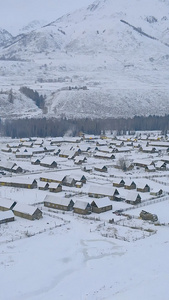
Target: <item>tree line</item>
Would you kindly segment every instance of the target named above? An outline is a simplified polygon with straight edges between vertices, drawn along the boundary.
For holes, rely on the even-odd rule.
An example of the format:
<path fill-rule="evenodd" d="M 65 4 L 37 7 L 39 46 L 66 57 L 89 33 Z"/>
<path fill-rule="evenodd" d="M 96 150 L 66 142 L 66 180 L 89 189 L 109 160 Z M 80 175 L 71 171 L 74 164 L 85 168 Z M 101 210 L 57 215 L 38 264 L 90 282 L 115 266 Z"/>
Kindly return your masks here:
<path fill-rule="evenodd" d="M 24 94 L 26 96 L 34 101 L 37 106 L 41 109 L 44 109 L 45 105 L 45 96 L 41 95 L 39 95 L 39 93 L 35 90 L 34 92 L 34 90 L 29 88 L 25 86 L 24 86 L 20 88 L 20 92 Z"/>
<path fill-rule="evenodd" d="M 150 116 L 146 117 L 142 116 L 136 116 L 133 118 L 127 118 L 129 119 L 121 118 L 117 119 L 113 118 L 101 119 L 92 119 L 88 118 L 78 119 L 70 119 L 62 118 L 58 119 L 54 118 L 38 118 L 40 119 L 35 118 L 27 119 L 5 120 L 4 122 L 0 122 L 0 131 L 1 135 L 5 136 L 9 136 L 13 138 L 29 137 L 33 136 L 42 137 L 52 136 L 50 137 L 60 136 L 64 136 L 68 131 L 70 135 L 75 136 L 81 132 L 89 134 L 99 135 L 107 130 L 113 131 L 116 130 L 118 134 L 124 134 L 127 132 L 142 130 L 160 130 L 165 134 L 169 128 L 169 114 L 164 116 Z"/>

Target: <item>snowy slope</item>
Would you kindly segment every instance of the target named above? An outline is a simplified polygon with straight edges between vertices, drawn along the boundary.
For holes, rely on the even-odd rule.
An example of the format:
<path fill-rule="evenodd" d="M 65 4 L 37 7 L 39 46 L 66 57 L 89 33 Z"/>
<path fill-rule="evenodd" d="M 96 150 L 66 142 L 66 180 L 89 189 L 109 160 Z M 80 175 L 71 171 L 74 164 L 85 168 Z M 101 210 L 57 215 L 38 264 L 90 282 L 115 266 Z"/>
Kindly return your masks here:
<path fill-rule="evenodd" d="M 47 96 L 46 105 L 49 116 L 89 117 L 128 116 L 153 114 L 162 115 L 169 113 L 168 102 L 169 97 L 168 82 L 169 52 L 169 37 L 168 33 L 169 11 L 169 1 L 154 0 L 148 2 L 144 0 L 133 0 L 129 2 L 122 0 L 101 0 L 95 2 L 87 7 L 66 15 L 40 28 L 19 36 L 5 46 L 0 48 L 0 59 L 15 61 L 16 66 L 15 70 L 18 77 L 18 64 L 26 76 L 26 84 L 37 90 L 41 89 Z M 87 90 L 79 89 L 68 90 L 69 86 L 73 88 L 86 86 Z M 18 78 L 17 85 L 23 85 L 23 76 Z M 28 61 L 32 63 L 30 68 L 26 65 Z M 23 61 L 22 67 L 18 61 Z M 8 73 L 3 70 L 6 77 Z"/>
<path fill-rule="evenodd" d="M 12 41 L 13 36 L 12 38 L 12 36 L 7 30 L 0 28 L 0 47 L 4 45 L 5 43 L 6 45 L 6 42 Z"/>

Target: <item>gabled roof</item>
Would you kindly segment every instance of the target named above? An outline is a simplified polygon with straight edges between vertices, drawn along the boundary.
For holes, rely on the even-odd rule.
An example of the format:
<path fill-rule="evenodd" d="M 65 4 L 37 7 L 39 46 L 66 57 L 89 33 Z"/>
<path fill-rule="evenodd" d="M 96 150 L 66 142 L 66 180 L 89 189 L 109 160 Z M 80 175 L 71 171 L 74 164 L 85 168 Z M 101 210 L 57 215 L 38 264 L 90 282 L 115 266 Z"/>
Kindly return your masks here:
<path fill-rule="evenodd" d="M 106 168 L 107 170 L 107 166 L 98 164 L 96 164 L 95 163 L 94 168 L 101 169 Z"/>
<path fill-rule="evenodd" d="M 125 194 L 125 198 L 126 200 L 135 201 L 137 198 L 138 196 L 141 200 L 141 197 L 139 193 L 137 192 L 132 192 L 134 191 L 130 192 L 129 192 Z"/>
<path fill-rule="evenodd" d="M 49 185 L 49 189 L 53 188 L 57 188 L 62 186 L 61 185 L 60 183 L 51 182 Z"/>
<path fill-rule="evenodd" d="M 138 184 L 137 182 L 137 188 L 139 188 L 143 189 L 148 186 L 149 188 L 149 185 L 143 182 L 139 182 Z"/>
<path fill-rule="evenodd" d="M 60 172 L 56 172 L 54 173 L 49 173 L 41 174 L 40 181 L 43 177 L 44 178 L 48 181 L 51 180 L 59 181 L 60 182 L 64 179 L 66 175 L 64 173 L 64 175 Z"/>
<path fill-rule="evenodd" d="M 19 184 L 26 184 L 33 185 L 31 184 L 36 183 L 36 180 L 25 176 L 22 177 L 18 176 L 14 177 L 14 176 L 12 177 L 5 177 L 5 180 L 1 179 L 0 178 L 0 182 L 12 183 L 16 184 L 14 183 Z"/>
<path fill-rule="evenodd" d="M 156 169 L 157 168 L 160 168 L 164 166 L 165 166 L 166 163 L 163 161 L 157 161 L 155 164 Z"/>
<path fill-rule="evenodd" d="M 7 198 L 0 198 L 0 206 L 1 206 L 5 208 L 9 209 L 14 205 L 15 201 Z"/>
<path fill-rule="evenodd" d="M 48 187 L 49 185 L 49 183 L 48 182 L 40 181 L 38 183 L 38 188 L 45 188 L 47 184 Z M 57 184 L 57 183 L 56 182 L 56 184 Z"/>
<path fill-rule="evenodd" d="M 110 197 L 104 197 L 100 199 L 97 199 L 93 200 L 91 204 L 94 203 L 95 203 L 98 208 L 100 208 L 112 205 L 112 201 L 108 198 Z"/>
<path fill-rule="evenodd" d="M 40 164 L 52 165 L 53 163 L 57 163 L 55 159 L 53 158 L 55 157 L 48 156 L 44 157 L 44 158 L 40 160 Z"/>
<path fill-rule="evenodd" d="M 124 182 L 125 185 L 125 182 L 123 178 L 115 178 L 113 182 L 114 183 L 121 184 L 119 183 Z"/>
<path fill-rule="evenodd" d="M 56 204 L 65 206 L 69 206 L 70 202 L 73 201 L 72 199 L 68 198 L 62 198 L 49 195 L 46 195 L 45 200 L 44 198 L 44 202 L 48 202 L 52 204 Z"/>
<path fill-rule="evenodd" d="M 109 196 L 111 196 L 111 197 L 116 194 L 120 194 L 119 193 L 117 189 L 112 187 L 98 186 L 90 186 L 88 192 L 88 193 L 97 194 Z"/>
<path fill-rule="evenodd" d="M 114 157 L 114 154 L 112 153 L 107 153 L 99 151 L 95 153 L 94 156 L 97 157 L 110 158 Z"/>
<path fill-rule="evenodd" d="M 148 165 L 146 168 L 149 170 L 154 170 L 155 172 L 156 169 L 154 165 Z"/>
<path fill-rule="evenodd" d="M 136 183 L 132 180 L 127 178 L 126 180 L 125 178 L 125 186 L 129 186 L 133 184 L 134 184 Z"/>
<path fill-rule="evenodd" d="M 15 206 L 13 210 L 14 211 L 21 212 L 19 213 L 24 213 L 29 215 L 33 215 L 36 211 L 38 208 L 36 207 L 25 204 L 18 202 Z"/>
<path fill-rule="evenodd" d="M 76 173 L 74 174 L 70 174 L 70 177 L 74 179 L 76 181 L 80 181 L 84 178 L 85 180 L 86 178 L 84 174 L 80 174 Z"/>
<path fill-rule="evenodd" d="M 14 218 L 14 215 L 12 211 L 10 210 L 6 211 L 2 211 L 4 212 L 0 211 L 0 221 L 2 221 L 6 219 Z"/>
<path fill-rule="evenodd" d="M 90 206 L 89 202 L 85 202 L 83 201 L 77 200 L 74 205 L 74 208 L 77 208 L 85 210 L 88 206 Z"/>
<path fill-rule="evenodd" d="M 87 160 L 86 157 L 82 156 L 78 155 L 80 156 L 76 156 L 74 160 L 75 162 L 79 162 L 82 161 Z"/>
<path fill-rule="evenodd" d="M 17 164 L 11 161 L 1 161 L 0 164 L 0 168 L 12 169 L 12 168 Z"/>
<path fill-rule="evenodd" d="M 64 151 L 62 148 L 59 154 L 59 156 L 61 155 L 68 156 L 66 157 L 71 158 L 76 154 L 77 150 L 67 150 L 65 149 Z"/>

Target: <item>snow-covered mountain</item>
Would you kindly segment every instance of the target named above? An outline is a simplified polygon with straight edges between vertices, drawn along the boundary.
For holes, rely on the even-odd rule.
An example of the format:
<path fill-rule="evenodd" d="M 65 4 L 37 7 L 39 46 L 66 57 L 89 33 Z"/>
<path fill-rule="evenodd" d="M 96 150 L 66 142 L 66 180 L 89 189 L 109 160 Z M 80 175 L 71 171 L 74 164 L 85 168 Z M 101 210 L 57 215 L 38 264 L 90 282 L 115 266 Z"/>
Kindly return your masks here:
<path fill-rule="evenodd" d="M 169 113 L 169 91 L 168 87 L 169 63 L 169 0 L 132 0 L 127 2 L 123 0 L 101 0 L 95 2 L 87 7 L 66 15 L 44 26 L 40 27 L 34 24 L 36 29 L 27 28 L 27 32 L 10 39 L 3 39 L 0 50 L 0 76 L 1 83 L 6 89 L 12 87 L 18 94 L 19 87 L 25 85 L 46 95 L 46 116 L 89 117 L 130 117 L 136 115 L 147 115 L 151 114 L 162 115 Z M 38 109 L 37 114 L 42 116 L 42 111 Z"/>
<path fill-rule="evenodd" d="M 0 47 L 1 47 L 5 45 L 6 45 L 7 42 L 11 42 L 13 37 L 12 36 L 7 30 L 0 28 Z"/>
<path fill-rule="evenodd" d="M 34 20 L 30 22 L 26 25 L 22 27 L 19 31 L 21 33 L 29 33 L 30 31 L 38 29 L 45 25 L 46 25 L 47 22 L 44 20 Z"/>

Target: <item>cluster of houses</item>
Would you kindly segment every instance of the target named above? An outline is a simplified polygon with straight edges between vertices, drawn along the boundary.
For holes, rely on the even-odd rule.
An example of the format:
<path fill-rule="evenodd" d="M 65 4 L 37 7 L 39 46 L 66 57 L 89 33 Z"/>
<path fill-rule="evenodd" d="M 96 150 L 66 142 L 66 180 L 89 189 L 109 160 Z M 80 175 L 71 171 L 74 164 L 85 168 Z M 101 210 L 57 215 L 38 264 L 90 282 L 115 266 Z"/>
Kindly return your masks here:
<path fill-rule="evenodd" d="M 160 170 L 164 170 L 168 169 L 169 159 L 168 155 L 169 151 L 169 142 L 161 136 L 141 135 L 126 137 L 121 136 L 115 137 L 102 136 L 98 137 L 81 135 L 80 137 L 70 138 L 60 138 L 40 139 L 34 138 L 28 139 L 24 139 L 18 142 L 6 144 L 6 147 L 0 148 L 2 152 L 15 155 L 17 162 L 6 161 L 2 160 L 0 163 L 0 170 L 16 173 L 20 173 L 24 171 L 20 165 L 18 165 L 20 159 L 29 159 L 32 165 L 39 165 L 48 168 L 58 168 L 58 158 L 65 158 L 73 161 L 75 165 L 83 165 L 85 171 L 91 171 L 90 168 L 85 165 L 90 157 L 96 160 L 113 162 L 113 167 L 119 168 L 119 164 L 117 163 L 116 156 L 118 154 L 124 155 L 133 151 L 136 150 L 141 153 L 147 153 L 152 154 L 156 153 L 159 154 L 163 153 L 163 157 L 159 157 L 154 160 L 135 160 L 127 167 L 129 170 L 135 167 L 138 168 L 143 168 L 149 172 L 154 172 Z M 94 170 L 105 172 L 107 171 L 107 166 L 103 164 L 102 168 L 97 162 L 98 165 L 94 166 Z"/>
<path fill-rule="evenodd" d="M 22 202 L 17 202 L 13 200 L 5 198 L 0 198 L 0 224 L 5 223 L 12 221 L 14 221 L 14 216 L 16 216 L 24 218 L 30 220 L 38 220 L 42 218 L 42 211 L 38 208 L 26 204 L 20 203 Z"/>
<path fill-rule="evenodd" d="M 75 175 L 64 175 L 60 172 L 56 172 L 58 173 L 45 173 L 45 176 L 41 176 L 39 181 L 35 180 L 37 179 L 32 179 L 32 176 L 19 176 L 13 177 L 15 176 L 9 177 L 4 177 L 0 178 L 0 186 L 4 186 L 20 188 L 34 189 L 37 188 L 40 190 L 48 190 L 51 192 L 56 192 L 54 193 L 61 192 L 62 190 L 62 186 L 81 188 L 86 181 L 86 177 L 83 175 L 73 174 Z"/>
<path fill-rule="evenodd" d="M 49 208 L 62 210 L 65 211 L 72 211 L 72 209 L 74 213 L 85 215 L 89 214 L 93 212 L 96 213 L 100 213 L 108 211 L 108 210 L 112 210 L 112 205 L 110 199 L 107 197 L 105 197 L 101 199 L 96 199 L 91 202 L 92 201 L 84 201 L 76 200 L 75 203 L 72 199 L 68 198 L 61 198 L 53 196 L 47 195 L 44 200 L 44 206 Z"/>
<path fill-rule="evenodd" d="M 74 201 L 70 198 L 47 195 L 44 201 L 44 206 L 53 209 L 59 209 L 65 211 L 73 210 L 75 213 L 88 214 L 92 212 L 101 213 L 112 209 L 112 201 L 123 201 L 133 205 L 139 204 L 142 200 L 142 193 L 147 192 L 154 196 L 158 196 L 163 193 L 162 189 L 151 190 L 149 185 L 143 182 L 138 183 L 131 179 L 123 178 L 111 177 L 110 167 L 113 173 L 115 168 L 120 168 L 117 157 L 121 155 L 125 156 L 136 151 L 138 156 L 131 160 L 128 170 L 141 168 L 148 172 L 167 171 L 169 164 L 169 141 L 163 136 L 140 135 L 131 137 L 93 136 L 81 135 L 83 136 L 72 138 L 52 138 L 44 140 L 35 138 L 29 139 L 24 139 L 17 143 L 9 143 L 1 150 L 4 156 L 9 159 L 0 159 L 0 171 L 1 175 L 5 172 L 10 172 L 13 176 L 0 176 L 0 186 L 33 189 L 37 188 L 41 190 L 57 193 L 61 192 L 68 187 L 73 188 L 81 188 L 81 195 L 89 196 L 88 201 Z M 42 212 L 33 206 L 23 204 L 7 199 L 5 201 L 7 207 L 3 206 L 3 199 L 0 199 L 0 210 L 6 212 L 6 221 L 13 215 L 24 217 L 31 220 L 42 218 Z M 37 165 L 48 169 L 45 173 L 40 173 L 38 180 L 30 176 L 25 175 L 24 170 L 19 163 L 23 160 L 30 164 L 35 170 Z M 99 185 L 96 180 L 93 185 L 89 185 L 88 178 L 88 174 L 109 178 L 109 182 L 113 182 L 111 187 L 104 185 Z M 63 157 L 70 168 L 66 172 L 62 172 L 62 167 Z M 80 172 L 71 172 L 72 165 L 74 169 L 79 168 Z M 84 193 L 83 188 L 87 181 L 88 188 Z M 142 153 L 148 154 L 146 159 L 142 159 Z M 2 218 L 0 215 L 0 222 L 3 222 Z M 18 176 L 21 172 L 22 176 Z M 125 193 L 120 192 L 125 190 Z M 58 164 L 60 169 L 58 171 Z"/>

